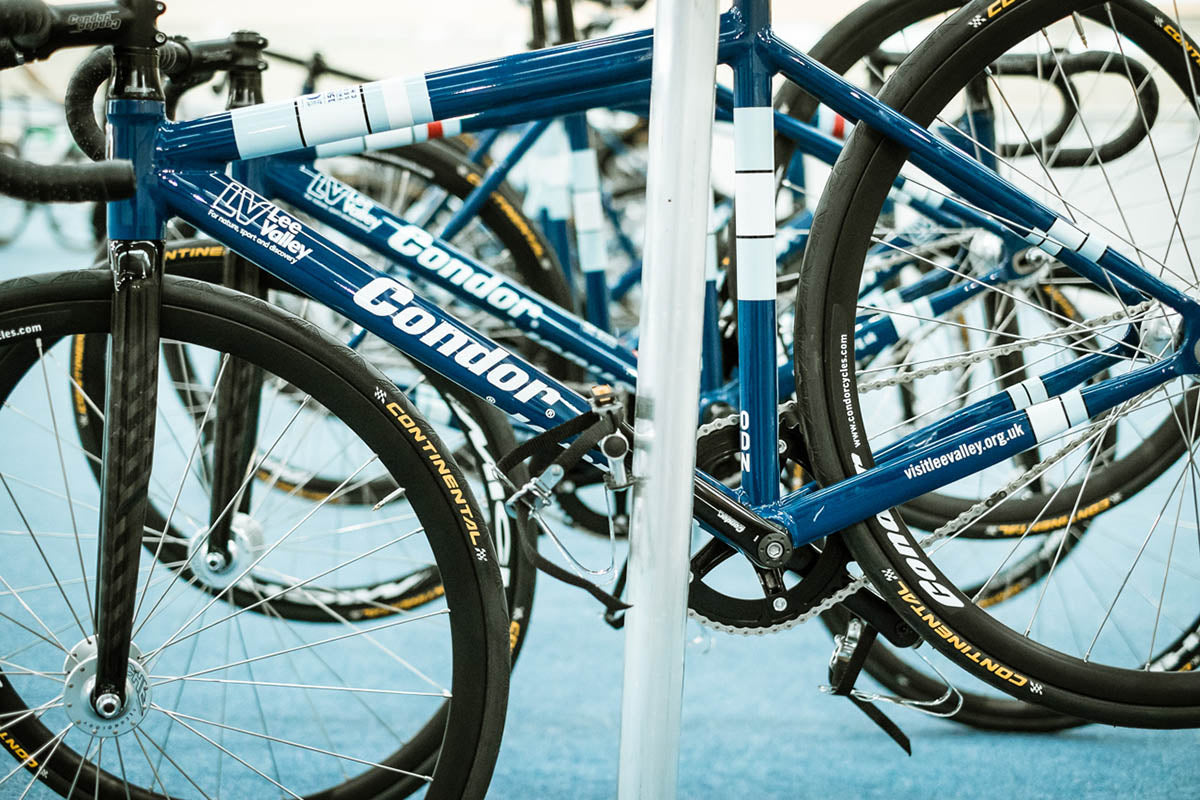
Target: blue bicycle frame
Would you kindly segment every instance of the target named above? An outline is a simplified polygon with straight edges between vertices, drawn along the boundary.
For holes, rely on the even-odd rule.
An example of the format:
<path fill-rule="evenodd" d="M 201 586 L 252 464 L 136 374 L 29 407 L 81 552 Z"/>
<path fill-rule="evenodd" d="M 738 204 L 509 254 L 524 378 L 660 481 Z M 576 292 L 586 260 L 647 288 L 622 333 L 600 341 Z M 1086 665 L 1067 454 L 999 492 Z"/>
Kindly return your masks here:
<path fill-rule="evenodd" d="M 1200 304 L 1018 190 L 979 162 L 916 125 L 775 37 L 770 28 L 768 0 L 740 0 L 720 20 L 719 59 L 735 69 L 734 102 L 738 278 L 742 489 L 730 490 L 707 476 L 697 475 L 697 514 L 713 533 L 734 542 L 747 525 L 786 530 L 796 548 L 1006 459 L 1174 377 L 1197 371 Z M 770 77 L 778 70 L 847 119 L 871 127 L 909 150 L 912 163 L 972 205 L 1005 221 L 1005 234 L 1039 247 L 1099 287 L 1133 299 L 1156 298 L 1178 312 L 1184 321 L 1182 343 L 1170 357 L 1135 371 L 1076 389 L 1106 368 L 1111 354 L 1099 353 L 1027 383 L 1032 391 L 1000 393 L 908 437 L 855 477 L 821 490 L 808 487 L 781 498 L 778 463 L 773 161 Z M 252 189 L 224 175 L 226 164 L 424 125 L 489 128 L 603 105 L 649 80 L 652 34 L 646 31 L 537 51 L 452 69 L 370 83 L 176 123 L 164 122 L 161 102 L 121 100 L 108 104 L 114 157 L 134 160 L 140 182 L 135 197 L 109 205 L 109 232 L 113 240 L 158 240 L 167 218 L 177 215 L 312 298 L 332 308 L 412 358 L 535 427 L 548 428 L 587 410 L 587 401 L 559 382 L 450 316 L 404 283 L 356 259 Z M 391 251 L 414 260 L 428 279 L 499 308 L 522 309 L 523 329 L 549 343 L 575 342 L 622 381 L 633 378 L 628 356 L 606 340 L 496 276 L 486 277 L 414 225 L 383 219 L 369 232 Z M 296 170 L 273 177 L 280 193 L 303 193 L 320 177 Z M 854 370 L 854 342 L 844 335 L 840 370 Z"/>

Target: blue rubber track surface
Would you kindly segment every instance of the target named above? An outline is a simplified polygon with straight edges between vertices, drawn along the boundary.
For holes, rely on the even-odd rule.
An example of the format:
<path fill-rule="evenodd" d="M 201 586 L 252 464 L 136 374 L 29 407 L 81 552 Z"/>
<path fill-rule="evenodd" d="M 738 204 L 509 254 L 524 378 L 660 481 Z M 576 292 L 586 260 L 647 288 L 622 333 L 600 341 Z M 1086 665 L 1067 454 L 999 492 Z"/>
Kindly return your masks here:
<path fill-rule="evenodd" d="M 910 736 L 914 750 L 911 759 L 849 701 L 821 694 L 816 687 L 826 682 L 832 640 L 818 621 L 769 636 L 733 636 L 708 630 L 689 620 L 678 794 L 680 798 L 784 799 L 891 798 L 1200 798 L 1200 731 L 1145 731 L 1093 725 L 1054 734 L 1006 734 L 986 732 L 886 705 L 882 708 Z M 604 624 L 597 604 L 582 592 L 549 580 L 539 580 L 526 647 L 514 672 L 506 733 L 490 798 L 611 798 L 616 796 L 622 672 L 623 634 Z M 607 543 L 587 542 L 581 534 L 570 539 L 584 563 L 594 567 L 607 562 Z"/>

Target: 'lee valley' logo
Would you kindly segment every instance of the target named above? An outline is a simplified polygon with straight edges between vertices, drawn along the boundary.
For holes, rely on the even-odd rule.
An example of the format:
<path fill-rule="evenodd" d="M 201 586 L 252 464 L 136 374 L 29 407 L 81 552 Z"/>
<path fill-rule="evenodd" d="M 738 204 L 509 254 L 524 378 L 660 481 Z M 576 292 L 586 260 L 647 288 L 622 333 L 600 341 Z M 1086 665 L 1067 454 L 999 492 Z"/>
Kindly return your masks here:
<path fill-rule="evenodd" d="M 301 224 L 277 206 L 241 184 L 230 183 L 214 201 L 208 213 L 213 218 L 275 254 L 287 259 L 289 263 L 295 263 L 312 253 L 312 249 L 297 239 L 302 230 Z"/>
<path fill-rule="evenodd" d="M 380 219 L 371 213 L 375 206 L 370 199 L 346 184 L 328 175 L 302 168 L 303 172 L 312 178 L 305 191 L 305 197 L 333 211 L 346 220 L 368 232 L 374 231 L 381 223 Z"/>

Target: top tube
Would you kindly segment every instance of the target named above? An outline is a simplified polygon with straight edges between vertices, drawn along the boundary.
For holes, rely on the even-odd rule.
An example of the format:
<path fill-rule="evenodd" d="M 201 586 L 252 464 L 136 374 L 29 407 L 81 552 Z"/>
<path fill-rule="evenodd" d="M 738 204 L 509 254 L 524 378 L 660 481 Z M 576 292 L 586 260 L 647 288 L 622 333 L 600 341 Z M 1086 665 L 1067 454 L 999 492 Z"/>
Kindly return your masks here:
<path fill-rule="evenodd" d="M 650 29 L 596 40 L 575 43 L 427 73 L 387 79 L 219 113 L 187 121 L 163 124 L 159 145 L 161 154 L 179 162 L 208 164 L 290 152 L 310 147 L 480 113 L 507 103 L 553 97 L 584 88 L 602 88 L 650 78 L 653 35 Z M 720 58 L 727 61 L 745 41 L 744 27 L 736 14 L 724 13 L 720 21 Z"/>

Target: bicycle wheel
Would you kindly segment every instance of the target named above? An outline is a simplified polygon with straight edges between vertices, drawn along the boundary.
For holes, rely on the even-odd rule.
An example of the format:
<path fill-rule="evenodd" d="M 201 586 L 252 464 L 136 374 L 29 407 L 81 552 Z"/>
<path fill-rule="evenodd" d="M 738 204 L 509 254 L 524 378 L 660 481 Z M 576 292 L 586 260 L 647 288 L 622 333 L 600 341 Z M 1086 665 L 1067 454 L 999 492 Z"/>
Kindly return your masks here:
<path fill-rule="evenodd" d="M 191 542 L 181 562 L 141 559 L 131 676 L 149 695 L 101 731 L 83 708 L 90 649 L 98 487 L 66 419 L 79 395 L 52 389 L 51 377 L 70 377 L 71 347 L 85 336 L 104 336 L 109 324 L 112 283 L 105 271 L 82 271 L 15 280 L 0 285 L 6 303 L 0 326 L 15 333 L 0 350 L 4 397 L 0 420 L 8 442 L 1 469 L 8 532 L 0 598 L 0 721 L 18 763 L 0 778 L 16 787 L 39 778 L 64 795 L 108 798 L 298 796 L 333 798 L 389 796 L 424 785 L 430 797 L 483 797 L 499 745 L 508 688 L 508 622 L 495 554 L 469 486 L 444 444 L 408 400 L 382 374 L 311 326 L 260 301 L 204 283 L 166 278 L 161 313 L 163 344 L 182 343 L 219 381 L 223 362 L 240 358 L 264 370 L 258 452 L 304 450 L 317 460 L 345 461 L 345 486 L 380 464 L 406 493 L 380 512 L 337 502 L 340 488 L 318 502 L 277 493 L 236 519 L 234 567 L 200 585 L 184 571 L 203 572 L 202 544 L 209 517 L 204 479 L 197 466 L 202 439 L 174 387 L 160 384 L 150 495 L 170 524 L 145 530 L 148 548 Z M 396 573 L 398 564 L 415 576 L 435 575 L 437 598 L 411 611 L 389 608 L 360 622 L 346 619 L 327 601 Z M 325 610 L 327 625 L 298 622 L 276 609 L 291 602 Z M 263 613 L 247 614 L 247 604 L 229 601 L 234 592 L 254 593 Z M 278 585 L 264 594 L 250 574 L 271 574 Z M 324 409 L 319 416 L 301 414 L 308 405 Z M 442 747 L 429 772 L 419 772 Z"/>
<path fill-rule="evenodd" d="M 1093 510 L 1085 540 L 1072 548 L 1069 560 L 1053 553 L 1035 590 L 983 608 L 979 594 L 1006 565 L 1045 544 L 1033 529 L 1043 516 L 1000 543 L 962 542 L 951 531 L 925 537 L 913 535 L 900 508 L 868 520 L 845 533 L 858 562 L 888 600 L 950 660 L 986 685 L 1066 713 L 1113 724 L 1164 727 L 1195 725 L 1200 711 L 1200 681 L 1188 671 L 1196 658 L 1195 556 L 1173 547 L 1180 527 L 1195 526 L 1194 519 L 1181 519 L 1190 456 L 1176 461 L 1146 490 L 1145 509 Z M 894 74 L 879 97 L 939 135 L 957 129 L 975 156 L 997 157 L 996 152 L 953 123 L 963 109 L 979 109 L 981 79 L 999 130 L 1037 140 L 1037 93 L 1006 92 L 1004 71 L 988 68 L 1008 53 L 1054 60 L 1082 48 L 1082 29 L 1091 48 L 1113 53 L 1107 76 L 1128 87 L 1131 60 L 1148 66 L 1159 91 L 1175 93 L 1160 103 L 1157 127 L 1126 154 L 1070 167 L 1055 164 L 1058 145 L 997 158 L 1002 174 L 1064 215 L 1107 232 L 1119 250 L 1137 252 L 1163 273 L 1179 270 L 1166 239 L 1156 240 L 1164 218 L 1176 242 L 1174 258 L 1185 261 L 1186 237 L 1175 210 L 1187 171 L 1163 167 L 1163 157 L 1189 157 L 1194 147 L 1196 71 L 1176 39 L 1178 28 L 1149 5 L 1131 0 L 1095 7 L 1073 2 L 1018 2 L 1003 7 L 973 2 L 950 18 Z M 904 163 L 904 153 L 868 130 L 854 130 L 818 209 L 797 307 L 796 367 L 805 434 L 818 481 L 828 485 L 872 464 L 872 454 L 895 439 L 894 413 L 870 402 L 849 347 L 860 306 L 861 279 L 870 249 L 888 238 L 875 232 L 889 189 Z M 1103 453 L 1105 431 L 1127 427 L 1119 442 L 1138 442 L 1138 425 L 1172 424 L 1190 454 L 1195 403 L 1190 381 L 1178 380 L 1061 441 L 1063 454 L 1044 452 L 1049 485 L 1075 492 L 1067 522 L 1082 509 L 1088 473 L 1129 452 Z M 1049 325 L 1055 318 L 1009 291 L 1039 330 L 1021 329 L 1026 365 L 1036 373 L 1080 357 L 1077 338 L 1104 341 L 1127 324 L 1117 303 L 1117 322 L 1103 323 L 1114 301 L 1083 308 L 1087 325 Z M 1081 94 L 1068 93 L 1080 120 L 1062 146 L 1096 148 L 1143 110 L 1137 94 L 1100 88 L 1103 69 Z M 970 490 L 979 499 L 1002 487 L 990 506 L 1003 509 L 1009 498 L 1028 496 L 1001 469 Z M 1115 168 L 1118 176 L 1155 176 L 1154 184 L 1129 193 L 1124 203 L 1106 187 Z M 1172 344 L 1146 325 L 1137 357 L 1151 362 L 1163 357 Z M 941 359 L 949 363 L 964 355 L 943 337 Z M 1084 286 L 1071 299 L 1088 302 L 1107 295 Z M 1158 538 L 1155 514 L 1170 504 L 1172 513 Z M 975 389 L 984 396 L 1004 386 L 994 377 Z M 986 341 L 974 339 L 965 355 L 988 353 Z M 1115 376 L 1135 367 L 1131 358 L 1108 369 Z M 1145 318 L 1159 317 L 1173 331 L 1172 316 L 1154 308 Z M 965 521 L 974 524 L 994 513 L 982 507 Z M 922 326 L 945 327 L 944 320 L 921 318 Z M 905 170 L 923 188 L 933 183 Z M 916 394 L 935 399 L 936 387 Z"/>
<path fill-rule="evenodd" d="M 485 521 L 493 536 L 510 614 L 510 641 L 514 663 L 528 631 L 537 573 L 516 540 L 521 533 L 504 509 L 508 490 L 490 469 L 517 445 L 512 428 L 501 413 L 490 404 L 408 361 L 398 351 L 370 336 L 358 351 L 392 380 L 427 419 L 438 421 L 438 428 L 477 497 L 481 498 Z M 278 493 L 319 502 L 338 490 L 338 504 L 374 506 L 393 494 L 398 487 L 387 472 L 362 477 L 347 485 L 344 476 L 324 465 L 314 470 L 305 454 L 292 453 L 290 458 L 259 453 L 260 465 L 247 492 Z M 84 336 L 71 343 L 70 364 L 73 419 L 85 452 L 100 455 L 102 423 L 98 410 L 104 407 L 106 344 L 101 336 Z M 360 586 L 357 593 L 323 600 L 340 614 L 354 620 L 382 616 L 384 608 L 411 609 L 435 599 L 436 577 L 432 572 L 420 581 L 403 571 L 383 578 L 375 586 Z M 211 403 L 214 376 L 197 366 L 188 347 L 173 345 L 162 348 L 165 374 L 209 447 L 215 420 L 204 416 Z M 220 284 L 225 248 L 208 240 L 183 240 L 170 243 L 165 252 L 167 273 Z M 348 326 L 326 311 L 319 319 L 308 312 L 317 310 L 289 286 L 264 275 L 267 299 L 297 313 L 332 334 L 348 334 Z M 325 610 L 296 603 L 276 606 L 275 611 L 295 619 L 328 619 Z M 159 560 L 169 564 L 187 556 L 182 545 L 170 543 L 151 549 Z M 149 513 L 159 529 L 164 528 L 167 511 L 151 504 Z M 268 592 L 275 581 L 268 575 L 250 575 L 259 583 L 257 592 Z M 231 601 L 253 604 L 257 593 L 235 593 Z M 211 453 L 204 450 L 200 469 L 211 472 Z M 96 480 L 101 476 L 99 459 L 88 459 Z"/>
<path fill-rule="evenodd" d="M 901 58 L 920 43 L 933 26 L 962 5 L 955 0 L 870 0 L 842 19 L 808 53 L 832 69 L 878 91 Z M 1094 471 L 1088 480 L 1087 494 L 1081 504 L 1084 509 L 1105 509 L 1135 494 L 1184 453 L 1182 442 L 1173 423 L 1161 425 L 1144 436 L 1144 444 Z M 1014 498 L 991 514 L 986 524 L 970 524 L 962 535 L 1003 536 L 1018 534 L 1040 514 L 1041 530 L 1051 530 L 1055 519 L 1065 524 L 1076 495 L 1063 491 L 1056 496 Z M 934 491 L 905 505 L 906 520 L 930 529 L 956 517 L 978 501 L 979 496 L 957 497 Z M 1092 306 L 1090 302 L 1071 303 L 1060 289 L 1077 282 L 1074 275 L 1058 273 L 1027 292 L 1030 300 L 1045 307 L 1052 319 L 1077 315 L 1077 305 Z M 920 254 L 916 244 L 903 251 L 888 252 L 889 256 L 905 255 L 927 275 L 937 252 L 939 258 L 952 258 L 961 247 L 953 236 L 925 240 L 926 252 Z M 794 84 L 786 81 L 774 98 L 776 107 L 798 119 L 811 120 L 817 115 L 817 101 Z M 1018 355 L 999 360 L 998 371 L 1012 373 L 1008 382 L 1015 384 L 1024 368 Z M 1054 128 L 1060 137 L 1064 134 L 1062 108 L 1054 108 L 1057 126 L 1042 122 L 1042 128 Z M 792 145 L 781 138 L 777 147 L 780 159 L 791 157 Z M 898 388 L 898 402 L 912 404 L 903 385 Z M 781 295 L 781 308 L 790 310 L 792 297 Z M 903 336 L 898 348 L 910 345 Z M 1014 150 L 1012 143 L 998 149 Z M 897 288 L 901 283 L 893 281 L 888 287 Z M 785 271 L 791 261 L 780 262 Z M 1062 97 L 1045 98 L 1062 103 Z M 790 186 L 785 175 L 781 186 Z M 1077 286 L 1067 292 L 1081 292 Z"/>

